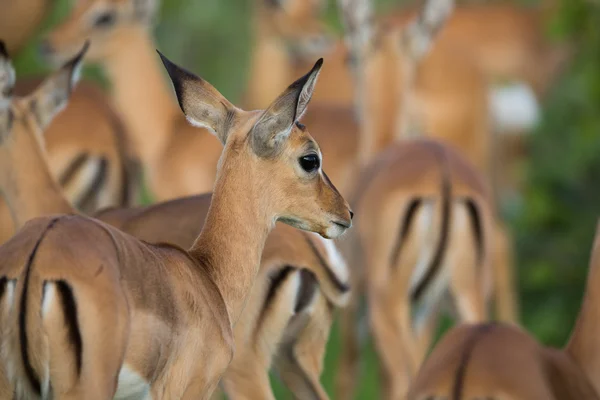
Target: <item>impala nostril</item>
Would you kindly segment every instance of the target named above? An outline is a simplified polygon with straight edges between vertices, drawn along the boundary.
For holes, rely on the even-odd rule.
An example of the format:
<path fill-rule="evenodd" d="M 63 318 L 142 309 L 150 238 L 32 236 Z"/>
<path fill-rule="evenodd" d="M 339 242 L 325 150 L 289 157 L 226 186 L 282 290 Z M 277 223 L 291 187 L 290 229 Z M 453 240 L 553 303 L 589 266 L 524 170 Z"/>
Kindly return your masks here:
<path fill-rule="evenodd" d="M 351 221 L 353 219 L 354 213 L 351 209 L 350 212 L 349 210 Z"/>

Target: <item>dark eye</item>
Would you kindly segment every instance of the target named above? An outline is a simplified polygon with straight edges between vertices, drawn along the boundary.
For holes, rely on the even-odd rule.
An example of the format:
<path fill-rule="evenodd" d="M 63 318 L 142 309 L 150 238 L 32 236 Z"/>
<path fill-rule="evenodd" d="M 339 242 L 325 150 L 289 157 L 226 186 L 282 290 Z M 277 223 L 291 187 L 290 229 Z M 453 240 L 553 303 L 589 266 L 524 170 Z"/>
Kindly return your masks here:
<path fill-rule="evenodd" d="M 102 14 L 101 14 L 95 19 L 94 24 L 95 27 L 105 28 L 110 26 L 114 24 L 116 20 L 116 17 L 114 13 L 110 12 L 106 12 Z"/>
<path fill-rule="evenodd" d="M 305 156 L 304 156 L 299 159 L 300 166 L 307 172 L 312 172 L 316 170 L 320 167 L 320 160 L 318 155 L 314 154 L 310 154 Z"/>

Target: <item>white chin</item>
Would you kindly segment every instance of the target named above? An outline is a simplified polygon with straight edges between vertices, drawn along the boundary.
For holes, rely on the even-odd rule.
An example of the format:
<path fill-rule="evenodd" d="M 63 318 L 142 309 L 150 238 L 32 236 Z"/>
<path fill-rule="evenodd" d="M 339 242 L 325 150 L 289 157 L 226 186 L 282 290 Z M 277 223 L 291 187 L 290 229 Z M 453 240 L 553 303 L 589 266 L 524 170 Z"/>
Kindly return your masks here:
<path fill-rule="evenodd" d="M 347 229 L 335 224 L 330 225 L 325 232 L 325 235 L 323 235 L 325 238 L 332 239 L 336 238 L 344 234 Z"/>

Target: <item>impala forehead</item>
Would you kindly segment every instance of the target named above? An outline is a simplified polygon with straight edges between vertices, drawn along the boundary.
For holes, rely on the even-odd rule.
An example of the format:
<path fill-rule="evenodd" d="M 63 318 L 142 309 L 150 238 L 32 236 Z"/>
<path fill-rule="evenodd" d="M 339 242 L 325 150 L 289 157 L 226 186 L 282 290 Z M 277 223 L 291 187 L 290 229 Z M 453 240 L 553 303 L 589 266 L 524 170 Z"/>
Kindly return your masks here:
<path fill-rule="evenodd" d="M 321 152 L 317 142 L 316 142 L 308 132 L 308 130 L 302 125 L 298 123 L 292 128 L 292 132 L 290 135 L 290 142 L 294 149 L 298 149 L 303 153 L 309 153 L 311 152 L 316 153 L 321 157 Z"/>

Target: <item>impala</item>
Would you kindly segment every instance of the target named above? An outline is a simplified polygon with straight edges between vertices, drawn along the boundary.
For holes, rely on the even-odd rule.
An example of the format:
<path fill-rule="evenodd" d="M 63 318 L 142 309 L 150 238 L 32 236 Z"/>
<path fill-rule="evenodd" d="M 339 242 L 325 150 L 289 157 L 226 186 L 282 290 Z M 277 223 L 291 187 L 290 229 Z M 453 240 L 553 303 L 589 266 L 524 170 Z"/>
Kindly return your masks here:
<path fill-rule="evenodd" d="M 355 232 L 348 239 L 355 250 L 352 257 L 348 257 L 351 266 L 353 294 L 349 306 L 344 310 L 342 324 L 346 349 L 339 364 L 338 377 L 338 398 L 351 398 L 357 367 L 357 340 L 355 331 L 360 293 L 364 292 L 369 309 L 369 321 L 379 359 L 385 399 L 399 399 L 405 395 L 409 382 L 416 372 L 432 339 L 431 320 L 436 318 L 443 298 L 450 292 L 460 320 L 475 322 L 487 320 L 486 305 L 492 285 L 492 270 L 489 263 L 493 231 L 493 220 L 490 196 L 482 178 L 470 164 L 456 152 L 440 143 L 422 139 L 401 142 L 385 150 L 363 173 L 352 201 L 357 213 Z"/>
<path fill-rule="evenodd" d="M 8 50 L 12 53 L 17 53 L 38 30 L 44 18 L 55 2 L 51 0 L 5 0 L 2 4 L 2 12 L 0 15 L 0 40 L 4 41 Z"/>
<path fill-rule="evenodd" d="M 207 398 L 232 359 L 233 337 L 232 326 L 237 322 L 258 271 L 260 254 L 267 235 L 277 220 L 330 237 L 337 237 L 350 226 L 351 213 L 346 203 L 325 177 L 321 169 L 319 148 L 297 119 L 303 114 L 310 99 L 321 64 L 317 63 L 311 72 L 294 83 L 265 111 L 246 112 L 233 106 L 206 82 L 162 58 L 176 89 L 182 109 L 191 122 L 207 126 L 225 145 L 213 196 L 204 228 L 188 252 L 172 245 L 152 245 L 140 241 L 98 221 L 80 216 L 55 216 L 35 219 L 25 225 L 16 236 L 0 248 L 2 292 L 2 327 L 15 327 L 3 331 L 3 364 L 8 380 L 17 390 L 17 396 L 35 397 L 51 395 L 55 398 L 106 398 L 150 395 L 154 398 Z M 20 124 L 26 123 L 17 117 L 19 106 L 4 110 L 5 121 Z"/>
<path fill-rule="evenodd" d="M 107 100 L 101 91 L 92 84 L 85 82 L 74 90 L 71 101 L 64 111 L 49 123 L 44 136 L 48 154 L 47 158 L 52 172 L 56 176 L 70 201 L 78 208 L 85 212 L 90 213 L 101 207 L 114 206 L 124 206 L 133 203 L 137 194 L 138 169 L 129 148 L 122 123 L 112 108 L 107 104 Z M 14 221 L 6 204 L 0 200 L 0 243 L 5 242 L 15 233 L 15 225 L 20 225 L 21 221 Z M 16 95 L 24 95 L 32 92 L 40 83 L 40 79 L 30 78 L 17 83 L 13 89 Z M 0 49 L 6 58 L 8 51 Z"/>
<path fill-rule="evenodd" d="M 351 398 L 356 375 L 358 347 L 355 329 L 359 301 L 363 291 L 369 311 L 370 326 L 379 358 L 385 399 L 401 399 L 405 394 L 410 380 L 418 368 L 430 343 L 435 320 L 443 297 L 450 290 L 461 320 L 480 321 L 487 319 L 486 302 L 492 281 L 489 262 L 493 228 L 492 202 L 478 170 L 449 146 L 431 140 L 403 139 L 383 150 L 363 169 L 351 199 L 354 207 L 361 212 L 353 235 L 349 238 L 352 255 L 348 258 L 352 264 L 354 295 L 343 319 L 344 350 L 338 373 L 338 398 Z M 366 1 L 344 0 L 341 4 L 349 43 L 353 53 L 357 94 L 367 90 L 368 76 L 361 80 L 361 75 L 369 73 L 370 56 L 369 7 Z M 418 73 L 422 56 L 447 17 L 453 4 L 436 0 L 428 2 L 414 24 L 401 35 L 407 66 Z M 368 110 L 369 102 L 357 102 L 357 109 L 366 130 L 372 117 Z M 408 102 L 412 96 L 404 95 Z"/>
<path fill-rule="evenodd" d="M 235 341 L 240 351 L 236 353 L 228 372 L 223 379 L 230 397 L 238 398 L 234 393 L 244 394 L 261 399 L 273 397 L 268 381 L 268 371 L 275 356 L 277 365 L 286 365 L 277 370 L 297 397 L 328 398 L 319 381 L 325 347 L 334 307 L 343 305 L 348 297 L 347 268 L 332 242 L 280 224 L 268 237 L 261 261 L 261 268 L 244 313 L 235 329 Z M 2 171 L 12 171 L 16 177 L 0 181 L 0 190 L 13 206 L 12 211 L 21 228 L 29 218 L 59 213 L 76 214 L 52 179 L 45 161 L 37 162 L 41 155 L 39 143 L 45 140 L 41 134 L 59 109 L 63 108 L 71 90 L 70 76 L 73 69 L 69 66 L 45 83 L 27 103 L 43 104 L 47 106 L 23 109 L 21 117 L 28 120 L 27 129 L 17 133 L 5 132 L 3 136 L 16 138 L 7 150 Z M 202 195 L 149 206 L 126 209 L 114 208 L 100 212 L 96 217 L 147 242 L 168 242 L 184 248 L 191 247 L 202 227 L 210 204 L 211 195 Z M 13 82 L 14 73 L 10 64 L 4 64 L 3 69 Z"/>
<path fill-rule="evenodd" d="M 319 382 L 328 334 L 332 321 L 334 307 L 345 306 L 349 296 L 348 270 L 343 260 L 332 242 L 302 232 L 279 223 L 268 237 L 262 255 L 260 269 L 246 306 L 234 331 L 237 352 L 221 382 L 229 398 L 246 398 L 265 399 L 274 398 L 270 386 L 268 372 L 273 361 L 281 378 L 297 398 L 309 398 L 328 399 L 327 395 Z M 173 200 L 151 206 L 135 209 L 110 209 L 95 216 L 126 232 L 151 243 L 168 242 L 187 249 L 192 245 L 202 226 L 212 197 L 207 194 Z"/>
<path fill-rule="evenodd" d="M 600 399 L 600 349 L 598 343 L 598 324 L 599 318 L 598 295 L 600 252 L 600 224 L 597 230 L 590 263 L 589 275 L 581 309 L 570 339 L 564 349 L 556 349 L 545 347 L 527 333 L 516 327 L 497 324 L 465 325 L 455 327 L 442 338 L 420 370 L 408 394 L 407 400 L 440 399 L 465 400 L 487 398 L 502 398 L 520 400 L 549 399 L 553 400 Z"/>

